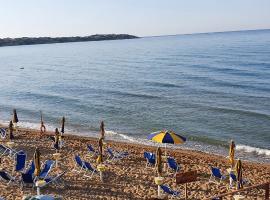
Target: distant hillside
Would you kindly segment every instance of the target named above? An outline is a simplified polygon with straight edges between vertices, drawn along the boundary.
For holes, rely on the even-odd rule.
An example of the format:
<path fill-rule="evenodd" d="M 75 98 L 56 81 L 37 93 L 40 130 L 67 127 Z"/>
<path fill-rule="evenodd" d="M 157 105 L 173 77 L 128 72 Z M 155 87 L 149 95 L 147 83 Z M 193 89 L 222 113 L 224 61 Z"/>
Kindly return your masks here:
<path fill-rule="evenodd" d="M 43 44 L 58 43 L 77 42 L 92 41 L 111 40 L 133 39 L 138 38 L 139 37 L 131 35 L 125 34 L 97 34 L 95 35 L 94 35 L 82 37 L 76 36 L 78 37 L 58 37 L 54 38 L 48 37 L 41 37 L 33 38 L 29 37 L 15 38 L 6 38 L 0 39 L 0 47 L 3 46 L 9 46 L 26 45 Z"/>

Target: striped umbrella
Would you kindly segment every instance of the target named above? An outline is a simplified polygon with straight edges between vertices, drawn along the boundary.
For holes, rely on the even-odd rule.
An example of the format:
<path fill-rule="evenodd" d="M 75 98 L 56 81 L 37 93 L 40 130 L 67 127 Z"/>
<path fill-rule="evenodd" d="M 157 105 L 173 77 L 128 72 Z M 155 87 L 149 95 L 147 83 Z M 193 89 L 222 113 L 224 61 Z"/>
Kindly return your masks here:
<path fill-rule="evenodd" d="M 235 160 L 234 161 L 235 153 L 235 145 L 234 141 L 231 141 L 229 152 L 229 160 L 231 164 L 231 168 L 233 169 Z"/>
<path fill-rule="evenodd" d="M 152 133 L 148 136 L 148 139 L 159 143 L 164 143 L 165 145 L 165 157 L 166 155 L 166 144 L 183 144 L 186 140 L 186 138 L 175 133 L 173 131 L 163 130 L 164 131 L 160 131 Z"/>
<path fill-rule="evenodd" d="M 172 144 L 183 144 L 186 140 L 186 138 L 177 134 L 172 131 L 163 130 L 163 131 L 156 132 L 152 133 L 148 136 L 148 139 L 159 143 Z"/>
<path fill-rule="evenodd" d="M 238 160 L 236 165 L 237 179 L 237 189 L 242 189 L 243 188 L 243 184 L 242 181 L 243 183 L 242 178 L 242 164 L 241 160 Z"/>
<path fill-rule="evenodd" d="M 34 155 L 34 162 L 35 168 L 34 175 L 38 177 L 40 175 L 41 169 L 40 156 L 40 152 L 38 148 L 36 148 Z"/>

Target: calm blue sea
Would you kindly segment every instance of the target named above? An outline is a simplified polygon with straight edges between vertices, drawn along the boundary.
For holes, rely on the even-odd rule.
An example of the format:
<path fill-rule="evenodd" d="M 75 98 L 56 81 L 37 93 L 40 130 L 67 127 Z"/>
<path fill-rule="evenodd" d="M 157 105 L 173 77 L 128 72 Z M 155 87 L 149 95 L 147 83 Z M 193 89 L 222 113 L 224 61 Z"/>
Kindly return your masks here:
<path fill-rule="evenodd" d="M 152 132 L 163 129 L 170 129 L 186 137 L 188 142 L 180 147 L 193 149 L 226 155 L 229 140 L 234 139 L 238 147 L 238 157 L 255 161 L 270 162 L 270 29 L 260 31 L 250 31 L 151 37 L 129 40 L 88 42 L 5 47 L 0 47 L 0 119 L 2 123 L 11 119 L 12 109 L 16 107 L 21 126 L 28 127 L 39 127 L 39 111 L 43 110 L 45 123 L 52 129 L 60 126 L 60 118 L 66 115 L 68 131 L 83 135 L 96 136 L 100 121 L 104 119 L 108 135 L 114 139 L 134 142 L 147 143 L 147 135 Z"/>

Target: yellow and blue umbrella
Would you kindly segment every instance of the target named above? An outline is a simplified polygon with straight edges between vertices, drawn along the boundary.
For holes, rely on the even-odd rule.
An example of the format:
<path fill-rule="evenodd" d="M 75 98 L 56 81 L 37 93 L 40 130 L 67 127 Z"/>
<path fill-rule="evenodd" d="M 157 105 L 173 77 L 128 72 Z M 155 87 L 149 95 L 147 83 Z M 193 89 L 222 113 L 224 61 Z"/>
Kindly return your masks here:
<path fill-rule="evenodd" d="M 148 139 L 159 143 L 172 144 L 183 144 L 186 140 L 186 138 L 177 134 L 172 131 L 162 130 L 164 131 L 160 131 L 152 133 L 148 136 Z"/>
<path fill-rule="evenodd" d="M 183 144 L 186 140 L 186 138 L 175 133 L 173 131 L 163 130 L 164 131 L 160 131 L 152 133 L 148 136 L 148 139 L 159 143 L 164 143 L 165 145 L 165 157 L 167 153 L 166 151 L 167 145 L 165 144 Z"/>

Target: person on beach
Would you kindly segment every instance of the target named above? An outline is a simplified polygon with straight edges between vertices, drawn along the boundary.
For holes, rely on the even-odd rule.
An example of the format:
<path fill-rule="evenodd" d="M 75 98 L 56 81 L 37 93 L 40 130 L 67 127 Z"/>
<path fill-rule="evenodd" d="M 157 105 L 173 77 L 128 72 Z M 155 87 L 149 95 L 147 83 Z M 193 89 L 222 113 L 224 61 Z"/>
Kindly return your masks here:
<path fill-rule="evenodd" d="M 41 117 L 41 121 L 40 132 L 40 136 L 41 138 L 43 134 L 44 135 L 46 131 L 46 128 L 44 124 L 42 112 L 40 111 Z"/>
<path fill-rule="evenodd" d="M 45 134 L 46 130 L 46 128 L 43 121 L 41 121 L 40 132 L 40 137 Z"/>

